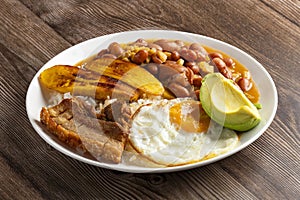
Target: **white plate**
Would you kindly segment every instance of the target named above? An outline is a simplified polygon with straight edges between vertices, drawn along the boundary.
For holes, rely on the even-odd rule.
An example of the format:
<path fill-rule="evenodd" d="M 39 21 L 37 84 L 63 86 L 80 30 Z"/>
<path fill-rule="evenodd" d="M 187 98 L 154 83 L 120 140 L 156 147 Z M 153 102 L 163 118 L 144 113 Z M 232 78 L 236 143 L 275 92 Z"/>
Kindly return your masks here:
<path fill-rule="evenodd" d="M 183 32 L 162 30 L 142 30 L 140 31 L 134 31 L 117 33 L 94 38 L 76 45 L 62 52 L 53 58 L 42 67 L 34 77 L 27 91 L 26 105 L 28 116 L 32 125 L 39 135 L 48 143 L 56 149 L 65 154 L 80 161 L 97 166 L 121 171 L 139 173 L 156 172 L 169 172 L 189 169 L 209 164 L 227 157 L 241 150 L 256 140 L 270 125 L 275 115 L 277 108 L 277 93 L 275 85 L 271 77 L 262 65 L 246 53 L 235 47 L 221 41 L 200 35 Z M 161 38 L 170 39 L 176 39 L 185 41 L 196 42 L 220 50 L 239 61 L 249 69 L 261 93 L 260 102 L 263 106 L 260 112 L 263 121 L 255 128 L 241 135 L 240 140 L 240 145 L 231 151 L 211 159 L 192 164 L 181 166 L 162 168 L 148 168 L 136 166 L 131 166 L 123 164 L 109 164 L 96 161 L 80 155 L 71 150 L 45 132 L 39 121 L 39 114 L 42 107 L 47 105 L 42 92 L 40 85 L 38 81 L 38 77 L 42 71 L 56 64 L 66 64 L 71 65 L 76 63 L 83 59 L 96 53 L 100 50 L 108 47 L 109 44 L 114 41 L 122 43 L 132 42 L 140 38 L 149 39 L 157 39 Z"/>

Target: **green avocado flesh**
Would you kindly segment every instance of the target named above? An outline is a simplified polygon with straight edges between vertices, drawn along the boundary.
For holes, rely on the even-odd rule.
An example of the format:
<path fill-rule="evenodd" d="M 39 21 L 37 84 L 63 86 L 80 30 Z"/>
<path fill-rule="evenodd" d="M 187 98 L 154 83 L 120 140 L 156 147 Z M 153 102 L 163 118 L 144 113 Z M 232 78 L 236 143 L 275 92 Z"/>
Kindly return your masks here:
<path fill-rule="evenodd" d="M 257 109 L 255 106 L 245 95 L 233 82 L 233 81 L 226 78 L 220 73 L 212 73 L 205 76 L 202 81 L 202 85 L 200 91 L 200 99 L 202 106 L 205 111 L 210 117 L 212 119 L 225 127 L 238 131 L 246 131 L 251 129 L 255 127 L 262 120 Z"/>

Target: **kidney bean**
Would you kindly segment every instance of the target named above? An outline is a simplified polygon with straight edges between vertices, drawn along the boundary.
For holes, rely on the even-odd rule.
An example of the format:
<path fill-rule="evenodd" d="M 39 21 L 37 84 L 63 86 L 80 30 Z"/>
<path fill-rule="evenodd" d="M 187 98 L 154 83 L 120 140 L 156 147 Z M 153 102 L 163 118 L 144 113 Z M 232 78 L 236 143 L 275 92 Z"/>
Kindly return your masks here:
<path fill-rule="evenodd" d="M 223 55 L 217 52 L 212 52 L 214 53 L 210 53 L 208 54 L 211 59 L 218 58 L 223 59 Z"/>
<path fill-rule="evenodd" d="M 150 73 L 154 75 L 158 74 L 158 70 L 159 72 L 157 64 L 151 63 L 147 65 L 146 68 Z"/>
<path fill-rule="evenodd" d="M 170 67 L 176 70 L 177 72 L 182 73 L 187 69 L 185 67 L 178 64 L 174 61 L 167 60 L 164 64 L 165 65 Z"/>
<path fill-rule="evenodd" d="M 133 45 L 138 46 L 147 46 L 148 44 L 148 42 L 141 38 L 137 40 L 133 43 Z"/>
<path fill-rule="evenodd" d="M 230 69 L 227 68 L 229 67 L 224 67 L 226 68 L 223 68 L 220 72 L 223 76 L 229 79 L 232 79 L 232 73 Z"/>
<path fill-rule="evenodd" d="M 163 39 L 159 40 L 158 40 L 154 42 L 156 44 L 162 47 L 163 50 L 171 52 L 174 51 L 178 51 L 180 48 L 180 46 L 174 42 L 172 41 L 170 41 Z"/>
<path fill-rule="evenodd" d="M 121 44 L 116 43 L 118 42 L 114 42 L 110 44 L 108 48 L 109 52 L 114 55 L 116 56 L 120 56 L 123 52 L 124 51 L 120 45 Z"/>
<path fill-rule="evenodd" d="M 175 40 L 175 43 L 179 46 L 181 47 L 184 46 L 184 42 L 180 40 Z"/>
<path fill-rule="evenodd" d="M 136 64 L 140 64 L 139 65 L 143 63 L 147 58 L 148 56 L 148 52 L 145 50 L 140 50 L 133 56 L 132 61 L 133 62 Z"/>
<path fill-rule="evenodd" d="M 188 68 L 186 68 L 185 76 L 186 76 L 188 81 L 189 81 L 190 84 L 194 83 L 193 82 L 194 73 L 192 69 Z"/>
<path fill-rule="evenodd" d="M 189 48 L 189 49 L 197 51 L 205 51 L 205 49 L 198 43 L 192 43 Z"/>
<path fill-rule="evenodd" d="M 197 57 L 196 62 L 206 61 L 206 54 L 199 51 L 196 51 Z"/>
<path fill-rule="evenodd" d="M 241 78 L 238 82 L 239 87 L 245 92 L 250 90 L 251 89 L 253 84 L 252 83 L 249 79 L 245 78 Z"/>
<path fill-rule="evenodd" d="M 201 87 L 202 83 L 202 79 L 201 75 L 195 74 L 193 78 L 193 85 L 196 87 Z"/>
<path fill-rule="evenodd" d="M 228 58 L 224 58 L 223 61 L 225 62 L 226 66 L 230 67 L 234 65 L 235 64 L 233 60 L 234 59 Z"/>
<path fill-rule="evenodd" d="M 218 57 L 216 57 L 212 59 L 212 62 L 215 64 L 219 71 L 222 71 L 225 67 L 226 69 L 226 65 L 224 61 Z"/>
<path fill-rule="evenodd" d="M 163 50 L 162 47 L 158 45 L 153 43 L 149 43 L 148 46 L 150 48 L 155 48 L 157 50 L 162 51 Z"/>
<path fill-rule="evenodd" d="M 199 74 L 200 70 L 198 66 L 197 66 L 195 62 L 187 62 L 186 61 L 185 66 L 191 69 L 194 73 L 195 74 Z"/>
<path fill-rule="evenodd" d="M 195 51 L 188 49 L 184 50 L 186 49 L 182 49 L 180 52 L 181 58 L 182 56 L 185 60 L 190 61 L 195 61 L 197 59 L 197 55 Z"/>
<path fill-rule="evenodd" d="M 189 67 L 190 68 L 194 65 L 196 64 L 193 62 L 185 62 L 184 65 L 185 67 Z"/>
<path fill-rule="evenodd" d="M 100 57 L 103 58 L 109 58 L 116 59 L 117 57 L 115 55 L 107 53 L 108 54 L 104 54 Z"/>
<path fill-rule="evenodd" d="M 114 42 L 110 43 L 110 45 L 108 47 L 109 52 L 111 48 L 111 47 L 115 45 L 120 45 L 116 42 Z"/>
<path fill-rule="evenodd" d="M 189 49 L 188 46 L 185 45 L 181 47 L 180 50 L 181 51 L 187 51 Z"/>
<path fill-rule="evenodd" d="M 179 55 L 178 51 L 173 51 L 171 54 L 171 60 L 176 61 L 179 59 L 180 59 L 180 53 Z"/>
<path fill-rule="evenodd" d="M 135 42 L 138 43 L 142 43 L 146 44 L 148 42 L 146 41 L 142 38 L 137 39 Z"/>
<path fill-rule="evenodd" d="M 177 97 L 185 97 L 189 96 L 189 92 L 185 87 L 175 83 L 171 83 L 168 87 L 173 94 Z"/>
<path fill-rule="evenodd" d="M 97 58 L 102 58 L 103 55 L 108 53 L 108 50 L 106 49 L 101 50 L 97 55 Z"/>
<path fill-rule="evenodd" d="M 199 74 L 200 73 L 200 69 L 197 65 L 193 65 L 193 67 L 191 69 L 193 70 L 194 74 Z"/>

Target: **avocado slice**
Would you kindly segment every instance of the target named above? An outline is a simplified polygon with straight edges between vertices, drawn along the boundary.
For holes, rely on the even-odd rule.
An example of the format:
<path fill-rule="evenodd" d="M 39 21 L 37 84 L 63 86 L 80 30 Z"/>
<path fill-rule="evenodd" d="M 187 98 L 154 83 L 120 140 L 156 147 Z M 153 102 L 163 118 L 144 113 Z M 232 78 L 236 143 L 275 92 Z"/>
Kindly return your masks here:
<path fill-rule="evenodd" d="M 232 80 L 225 78 L 222 74 L 218 73 L 212 73 L 205 76 L 202 81 L 202 85 L 200 89 L 200 99 L 203 108 L 206 113 L 215 121 L 219 124 L 231 129 L 238 131 L 246 131 L 251 129 L 255 127 L 261 120 L 260 114 L 255 106 L 235 84 Z"/>

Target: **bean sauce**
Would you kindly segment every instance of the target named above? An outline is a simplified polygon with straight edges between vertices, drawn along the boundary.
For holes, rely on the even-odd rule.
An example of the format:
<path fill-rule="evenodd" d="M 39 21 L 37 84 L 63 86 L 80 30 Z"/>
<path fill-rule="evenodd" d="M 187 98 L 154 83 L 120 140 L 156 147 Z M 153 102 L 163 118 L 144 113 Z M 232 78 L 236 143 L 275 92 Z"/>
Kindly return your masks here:
<path fill-rule="evenodd" d="M 152 40 L 145 40 L 141 38 L 131 43 L 123 44 L 113 42 L 105 49 L 100 50 L 99 53 L 95 55 L 83 60 L 76 64 L 76 66 L 83 66 L 87 63 L 100 58 L 122 58 L 141 66 L 160 80 L 164 86 L 175 93 L 180 96 L 189 96 L 191 93 L 190 89 L 186 89 L 188 84 L 190 88 L 194 88 L 194 92 L 198 93 L 201 86 L 202 77 L 213 71 L 208 70 L 209 65 L 216 70 L 213 72 L 220 72 L 225 77 L 233 80 L 253 103 L 257 103 L 259 99 L 259 92 L 253 80 L 249 75 L 249 72 L 245 66 L 233 58 L 222 52 L 196 43 L 189 43 L 178 40 L 168 40 L 164 39 Z M 127 52 L 126 47 L 137 48 L 136 52 L 131 52 L 130 56 L 124 57 L 124 52 Z M 206 66 L 205 68 L 201 68 L 200 64 L 204 62 Z"/>
<path fill-rule="evenodd" d="M 246 74 L 248 71 L 248 69 L 238 61 L 233 58 L 230 57 L 226 54 L 220 51 L 219 51 L 207 46 L 203 46 L 205 49 L 209 54 L 215 52 L 219 53 L 223 56 L 223 60 L 226 64 L 228 67 L 233 69 L 235 73 Z M 251 83 L 251 88 L 247 91 L 243 91 L 252 103 L 257 103 L 259 100 L 259 95 L 260 97 L 259 91 L 255 83 L 251 77 L 250 76 L 249 80 Z M 228 62 L 227 58 L 228 59 L 230 59 L 231 66 L 228 66 L 226 62 Z"/>

